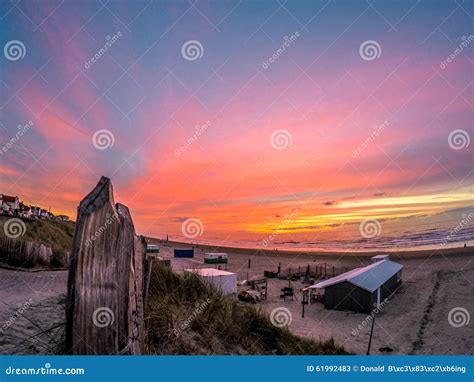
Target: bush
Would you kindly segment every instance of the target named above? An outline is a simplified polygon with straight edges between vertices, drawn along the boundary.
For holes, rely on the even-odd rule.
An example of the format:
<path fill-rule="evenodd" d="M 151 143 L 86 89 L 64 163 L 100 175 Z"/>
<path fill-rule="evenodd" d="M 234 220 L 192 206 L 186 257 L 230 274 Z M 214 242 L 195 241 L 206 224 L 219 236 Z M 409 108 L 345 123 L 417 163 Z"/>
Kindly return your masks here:
<path fill-rule="evenodd" d="M 169 268 L 157 266 L 152 272 L 149 295 L 145 310 L 147 320 L 149 345 L 151 354 L 182 354 L 186 355 L 201 354 L 285 354 L 292 355 L 301 354 L 347 354 L 343 348 L 336 345 L 332 339 L 324 342 L 317 342 L 295 336 L 286 329 L 273 326 L 264 311 L 253 306 L 237 302 L 233 297 L 224 295 L 200 280 L 195 274 L 187 273 L 182 275 L 174 274 Z"/>

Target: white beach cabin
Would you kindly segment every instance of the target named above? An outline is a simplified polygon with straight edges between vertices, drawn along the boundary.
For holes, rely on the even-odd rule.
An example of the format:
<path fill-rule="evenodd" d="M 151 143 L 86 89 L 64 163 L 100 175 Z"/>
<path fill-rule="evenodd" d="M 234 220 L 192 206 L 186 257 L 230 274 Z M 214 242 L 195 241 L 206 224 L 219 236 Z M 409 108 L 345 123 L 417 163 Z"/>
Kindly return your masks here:
<path fill-rule="evenodd" d="M 204 281 L 209 283 L 214 286 L 225 294 L 232 294 L 237 293 L 237 274 L 230 272 L 216 269 L 212 268 L 202 268 L 200 269 L 184 269 L 184 272 L 193 273 L 195 274 Z"/>

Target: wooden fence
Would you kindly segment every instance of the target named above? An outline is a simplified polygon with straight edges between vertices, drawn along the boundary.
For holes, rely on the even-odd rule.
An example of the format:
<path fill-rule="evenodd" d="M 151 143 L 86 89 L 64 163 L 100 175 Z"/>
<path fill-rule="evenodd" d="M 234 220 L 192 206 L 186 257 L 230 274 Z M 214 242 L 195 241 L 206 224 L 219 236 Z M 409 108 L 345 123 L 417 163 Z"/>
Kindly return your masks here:
<path fill-rule="evenodd" d="M 281 271 L 280 276 L 285 278 L 295 276 L 304 276 L 307 272 L 310 277 L 318 279 L 322 277 L 332 277 L 337 276 L 350 270 L 346 267 L 339 267 L 331 266 L 326 263 L 316 264 L 312 264 L 305 266 L 299 266 L 289 267 Z"/>
<path fill-rule="evenodd" d="M 42 244 L 5 237 L 0 237 L 0 260 L 7 264 L 19 267 L 31 268 L 37 266 L 48 265 L 52 262 L 53 254 L 52 249 Z"/>
<path fill-rule="evenodd" d="M 96 187 L 80 202 L 72 248 L 68 284 L 68 293 L 66 309 L 66 353 L 71 354 L 125 354 L 136 355 L 145 353 L 145 332 L 143 312 L 143 303 L 144 267 L 146 244 L 142 238 L 136 236 L 132 219 L 128 208 L 121 204 L 115 204 L 112 185 L 110 179 L 102 177 Z"/>

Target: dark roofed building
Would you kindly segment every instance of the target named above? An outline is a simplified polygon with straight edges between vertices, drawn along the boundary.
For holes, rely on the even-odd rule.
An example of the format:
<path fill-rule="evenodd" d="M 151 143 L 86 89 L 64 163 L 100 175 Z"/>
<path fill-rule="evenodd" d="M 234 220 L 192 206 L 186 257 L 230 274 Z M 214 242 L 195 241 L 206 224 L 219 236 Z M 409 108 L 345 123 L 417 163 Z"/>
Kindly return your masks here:
<path fill-rule="evenodd" d="M 386 259 L 371 264 L 365 267 L 357 268 L 332 278 L 313 285 L 308 289 L 324 289 L 324 302 L 325 308 L 329 309 L 348 310 L 363 313 L 370 313 L 374 308 L 379 307 L 382 302 L 398 289 L 402 282 L 402 265 Z"/>

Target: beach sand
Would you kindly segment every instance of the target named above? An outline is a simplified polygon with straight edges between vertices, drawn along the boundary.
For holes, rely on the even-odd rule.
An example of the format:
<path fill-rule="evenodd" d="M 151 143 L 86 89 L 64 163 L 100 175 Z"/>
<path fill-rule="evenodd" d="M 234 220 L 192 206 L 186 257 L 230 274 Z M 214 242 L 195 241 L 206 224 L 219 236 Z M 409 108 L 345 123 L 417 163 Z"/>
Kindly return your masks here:
<path fill-rule="evenodd" d="M 451 326 L 448 321 L 448 314 L 451 309 L 461 307 L 474 315 L 474 248 L 460 248 L 452 250 L 391 253 L 391 259 L 404 265 L 402 287 L 376 317 L 374 328 L 374 335 L 371 348 L 371 354 L 385 354 L 378 350 L 383 347 L 388 347 L 394 350 L 390 354 L 474 354 L 474 322 L 458 328 Z M 292 315 L 292 321 L 289 328 L 295 334 L 319 340 L 324 340 L 333 337 L 337 343 L 345 346 L 346 350 L 359 354 L 366 354 L 371 324 L 366 314 L 332 310 L 327 310 L 321 303 L 314 303 L 305 307 L 305 317 L 301 319 L 302 307 L 302 293 L 297 293 L 295 301 L 280 299 L 280 289 L 289 285 L 287 280 L 268 279 L 268 301 L 256 304 L 270 314 L 274 309 L 282 307 L 289 309 Z M 238 280 L 263 276 L 264 270 L 276 271 L 280 262 L 282 270 L 288 268 L 305 270 L 307 265 L 313 267 L 325 264 L 330 277 L 333 265 L 336 269 L 353 268 L 368 265 L 374 253 L 317 253 L 313 254 L 277 251 L 267 251 L 256 254 L 256 250 L 242 249 L 235 252 L 226 248 L 216 247 L 214 251 L 228 253 L 230 259 L 226 270 L 238 273 Z M 171 243 L 162 243 L 161 255 L 171 258 L 173 270 L 208 266 L 203 263 L 204 254 L 211 248 L 201 246 L 195 249 L 195 257 L 191 259 L 177 259 L 172 257 L 174 247 L 184 248 L 183 244 Z M 296 291 L 305 286 L 301 281 L 296 281 L 291 284 Z M 251 258 L 251 269 L 247 267 Z M 360 324 L 362 329 L 356 330 Z"/>
<path fill-rule="evenodd" d="M 0 354 L 57 354 L 57 347 L 53 344 L 60 340 L 61 327 L 47 334 L 35 335 L 58 324 L 65 323 L 64 303 L 67 289 L 67 271 L 26 272 L 0 268 Z"/>
<path fill-rule="evenodd" d="M 371 354 L 382 354 L 379 349 L 387 346 L 393 350 L 392 354 L 474 354 L 474 325 L 472 321 L 467 325 L 457 328 L 449 324 L 448 315 L 453 308 L 461 307 L 474 315 L 474 253 L 472 248 L 447 250 L 432 256 L 433 252 L 391 254 L 391 258 L 403 264 L 403 286 L 376 317 Z M 52 352 L 42 343 L 47 341 L 47 336 L 43 335 L 36 340 L 27 339 L 39 331 L 37 326 L 45 329 L 64 321 L 64 302 L 67 280 L 67 271 L 23 272 L 0 269 L 0 324 L 4 334 L 0 338 L 0 354 L 35 354 Z M 301 293 L 297 292 L 295 301 L 284 301 L 279 297 L 281 288 L 289 284 L 286 280 L 268 279 L 268 300 L 256 305 L 269 313 L 276 308 L 284 307 L 290 310 L 293 319 L 289 327 L 293 333 L 318 340 L 331 338 L 351 352 L 365 355 L 370 331 L 370 322 L 365 314 L 323 309 L 322 304 L 316 303 L 306 306 L 305 317 L 301 318 Z M 371 254 L 335 254 L 319 253 L 315 254 L 274 251 L 257 252 L 249 249 L 232 250 L 213 247 L 214 251 L 229 253 L 228 270 L 238 274 L 238 280 L 263 276 L 263 270 L 276 271 L 280 262 L 283 270 L 288 267 L 305 269 L 308 264 L 314 267 L 325 263 L 329 274 L 333 267 L 350 269 L 369 264 Z M 177 259 L 173 257 L 173 248 L 186 245 L 174 243 L 161 243 L 160 255 L 171 260 L 173 270 L 178 272 L 185 268 L 207 267 L 203 262 L 204 254 L 211 251 L 209 247 L 196 248 L 194 259 Z M 12 321 L 16 311 L 26 304 L 24 315 L 29 317 L 35 324 L 21 316 Z M 292 283 L 296 291 L 303 286 L 300 280 Z M 360 324 L 362 329 L 353 332 Z M 251 258 L 251 269 L 247 267 Z"/>

